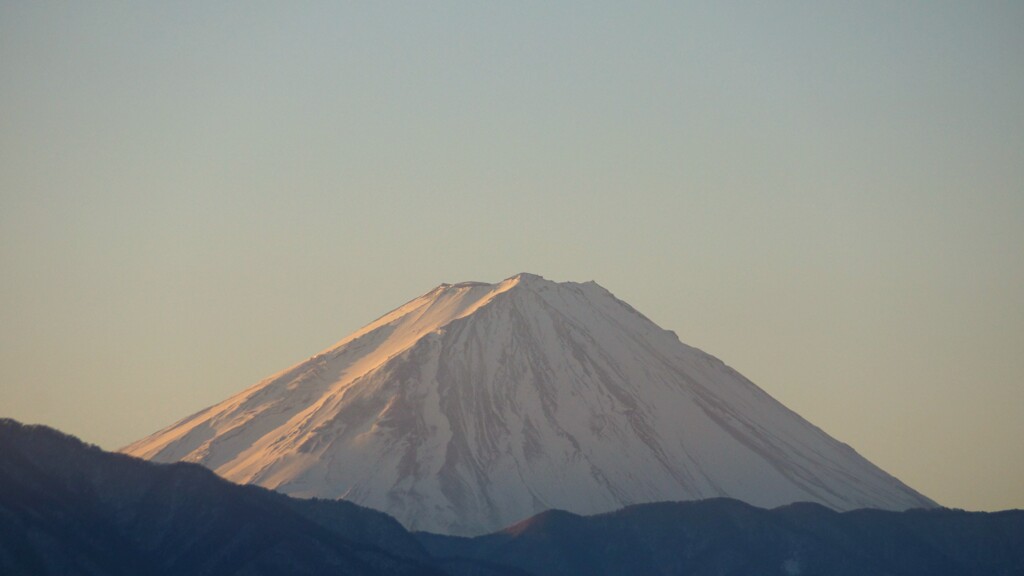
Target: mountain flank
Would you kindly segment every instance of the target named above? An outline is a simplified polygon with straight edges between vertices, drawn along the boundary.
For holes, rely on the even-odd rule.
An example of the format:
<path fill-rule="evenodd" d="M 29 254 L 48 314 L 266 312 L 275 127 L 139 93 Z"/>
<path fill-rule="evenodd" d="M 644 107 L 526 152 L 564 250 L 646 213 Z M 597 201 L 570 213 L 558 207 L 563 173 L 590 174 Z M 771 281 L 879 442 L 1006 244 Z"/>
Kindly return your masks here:
<path fill-rule="evenodd" d="M 869 574 L 895 576 L 1007 576 L 1024 574 L 1024 510 L 985 513 L 943 509 L 917 509 L 900 512 L 865 509 L 840 513 L 814 503 L 797 503 L 767 511 L 733 499 L 711 499 L 694 502 L 658 503 L 639 505 L 600 515 L 584 517 L 560 511 L 548 511 L 500 532 L 475 538 L 465 538 L 419 533 L 420 540 L 436 557 L 484 558 L 531 572 L 537 576 L 567 576 L 583 574 L 594 576 L 747 575 L 751 574 L 851 576 Z"/>
<path fill-rule="evenodd" d="M 386 515 L 343 502 L 298 501 L 259 487 L 233 485 L 198 465 L 184 463 L 158 465 L 121 454 L 105 452 L 52 429 L 0 419 L 0 573 L 6 576 L 31 575 L 232 575 L 324 574 L 434 576 L 452 574 L 435 564 L 419 543 L 394 520 Z M 516 574 L 510 570 L 478 572 L 482 574 Z M 476 567 L 480 562 L 461 562 Z"/>
<path fill-rule="evenodd" d="M 154 464 L 120 454 L 107 453 L 54 430 L 0 419 L 0 573 L 6 576 L 247 575 L 543 576 L 586 574 L 611 576 L 643 574 L 651 576 L 780 574 L 872 574 L 898 576 L 1024 575 L 1024 511 L 982 513 L 940 509 L 904 511 L 859 510 L 839 513 L 817 504 L 803 503 L 767 510 L 730 499 L 645 504 L 589 517 L 549 510 L 495 533 L 475 538 L 409 532 L 387 515 L 344 502 L 294 499 L 259 487 L 235 485 L 194 464 Z"/>

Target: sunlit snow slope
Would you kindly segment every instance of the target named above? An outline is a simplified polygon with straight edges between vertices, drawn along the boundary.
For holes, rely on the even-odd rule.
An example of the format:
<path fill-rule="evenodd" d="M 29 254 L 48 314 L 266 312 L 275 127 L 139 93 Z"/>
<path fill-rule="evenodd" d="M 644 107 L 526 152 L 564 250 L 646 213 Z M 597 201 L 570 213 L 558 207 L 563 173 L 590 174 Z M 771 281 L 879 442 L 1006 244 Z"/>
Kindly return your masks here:
<path fill-rule="evenodd" d="M 339 497 L 387 512 L 413 529 L 453 534 L 476 534 L 495 530 L 551 507 L 588 515 L 642 502 L 728 496 L 766 507 L 808 500 L 843 510 L 862 507 L 900 509 L 936 505 L 794 413 L 717 359 L 685 344 L 595 283 L 555 283 L 527 273 L 496 283 L 445 284 L 391 312 L 323 352 L 240 393 L 125 448 L 124 452 L 156 461 L 193 460 L 231 480 L 258 484 L 297 496 Z"/>

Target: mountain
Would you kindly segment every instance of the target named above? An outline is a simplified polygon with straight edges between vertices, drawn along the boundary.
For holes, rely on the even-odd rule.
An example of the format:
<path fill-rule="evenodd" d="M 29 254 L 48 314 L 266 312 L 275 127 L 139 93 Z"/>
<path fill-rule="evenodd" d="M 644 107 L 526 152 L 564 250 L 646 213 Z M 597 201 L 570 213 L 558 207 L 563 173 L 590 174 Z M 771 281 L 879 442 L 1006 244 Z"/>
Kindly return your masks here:
<path fill-rule="evenodd" d="M 691 575 L 800 574 L 920 576 L 1007 576 L 1024 574 L 1024 511 L 981 513 L 939 509 L 896 512 L 864 509 L 841 514 L 816 504 L 800 503 L 766 511 L 731 499 L 643 504 L 588 518 L 552 509 L 496 533 L 474 538 L 408 532 L 387 515 L 343 501 L 293 498 L 258 487 L 234 485 L 193 463 L 155 464 L 119 454 L 108 453 L 54 430 L 0 419 L 0 573 L 9 576 L 60 576 L 330 574 L 386 576 L 446 576 Z"/>
<path fill-rule="evenodd" d="M 816 504 L 800 503 L 766 511 L 732 499 L 713 499 L 696 502 L 643 504 L 596 516 L 584 517 L 560 511 L 548 511 L 498 533 L 471 539 L 420 533 L 421 540 L 435 556 L 478 558 L 518 567 L 539 576 L 632 576 L 638 574 L 652 576 L 687 575 L 744 576 L 748 574 L 858 576 L 865 574 L 896 576 L 1018 576 L 1024 573 L 1024 510 L 985 513 L 940 509 L 902 511 L 861 510 L 839 513 Z"/>
<path fill-rule="evenodd" d="M 492 567 L 477 561 L 460 559 L 437 564 L 397 521 L 381 513 L 344 502 L 293 499 L 267 489 L 231 484 L 198 465 L 182 463 L 162 465 L 103 451 L 50 428 L 26 425 L 0 418 L 0 573 L 9 576 L 112 576 L 146 574 L 161 576 L 225 575 L 334 574 L 377 576 L 440 576 L 466 573 L 494 576 L 521 574 L 518 570 Z"/>
<path fill-rule="evenodd" d="M 256 484 L 301 497 L 343 498 L 390 514 L 412 529 L 468 536 L 494 531 L 550 508 L 582 514 L 600 513 L 643 502 L 729 497 L 767 508 L 804 500 L 841 510 L 869 507 L 895 510 L 936 505 L 788 409 L 718 359 L 684 344 L 596 283 L 555 283 L 527 273 L 493 284 L 474 282 L 442 285 L 396 309 L 320 353 L 225 400 L 125 448 L 126 453 L 159 462 L 195 461 L 236 482 Z"/>

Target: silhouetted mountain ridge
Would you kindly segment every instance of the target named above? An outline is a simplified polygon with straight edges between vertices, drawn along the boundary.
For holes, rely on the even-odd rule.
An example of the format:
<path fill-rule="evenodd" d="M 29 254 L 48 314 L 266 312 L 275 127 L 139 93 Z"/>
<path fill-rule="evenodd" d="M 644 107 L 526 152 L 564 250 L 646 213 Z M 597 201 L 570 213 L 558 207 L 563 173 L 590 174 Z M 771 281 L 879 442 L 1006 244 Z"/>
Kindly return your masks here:
<path fill-rule="evenodd" d="M 423 576 L 694 575 L 798 574 L 919 576 L 1024 575 L 1024 510 L 984 513 L 942 509 L 921 509 L 899 512 L 864 509 L 841 513 L 817 504 L 797 503 L 768 510 L 730 499 L 642 504 L 590 517 L 553 509 L 486 536 L 467 538 L 408 532 L 390 516 L 343 501 L 297 500 L 259 487 L 234 485 L 196 464 L 156 464 L 101 450 L 53 429 L 0 419 L 0 575 L 60 575 L 68 576 L 321 574 Z"/>
<path fill-rule="evenodd" d="M 419 544 L 396 521 L 387 515 L 343 502 L 303 502 L 259 487 L 233 485 L 198 465 L 181 463 L 160 465 L 106 451 L 44 426 L 26 426 L 11 420 L 0 420 L 0 572 L 6 576 L 54 574 L 69 575 L 325 574 L 439 576 L 448 573 L 432 563 Z M 515 573 L 490 569 L 481 574 Z"/>
<path fill-rule="evenodd" d="M 417 534 L 431 554 L 441 557 L 484 558 L 523 569 L 540 576 L 584 574 L 597 576 L 662 575 L 828 574 L 837 576 L 867 574 L 900 576 L 1003 575 L 1024 575 L 1024 510 L 987 513 L 942 509 L 918 509 L 900 512 L 865 509 L 841 513 L 814 503 L 798 503 L 767 510 L 732 499 L 721 498 L 698 501 L 642 504 L 603 514 L 583 517 L 559 511 L 548 511 L 499 532 L 475 538 L 458 538 L 421 533 Z"/>

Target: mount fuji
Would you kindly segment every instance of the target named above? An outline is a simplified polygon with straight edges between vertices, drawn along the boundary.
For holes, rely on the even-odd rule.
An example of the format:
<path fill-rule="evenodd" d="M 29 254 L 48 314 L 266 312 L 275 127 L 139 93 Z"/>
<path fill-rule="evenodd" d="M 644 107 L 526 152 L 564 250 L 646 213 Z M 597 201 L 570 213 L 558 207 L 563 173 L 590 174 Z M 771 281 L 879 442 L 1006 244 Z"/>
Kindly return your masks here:
<path fill-rule="evenodd" d="M 185 461 L 200 463 L 233 482 L 257 484 L 299 497 L 341 498 L 389 513 L 411 529 L 472 536 L 496 530 L 550 508 L 591 515 L 645 502 L 732 497 L 763 508 L 810 500 L 840 511 L 866 507 L 898 510 L 937 505 L 791 411 L 717 358 L 686 345 L 596 283 L 558 283 L 522 273 L 496 284 L 473 282 L 444 284 L 392 311 L 324 351 L 241 392 L 124 448 L 122 452 L 160 462 Z"/>

